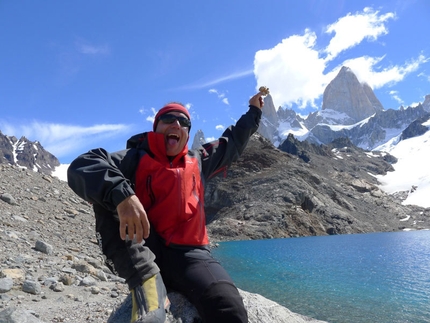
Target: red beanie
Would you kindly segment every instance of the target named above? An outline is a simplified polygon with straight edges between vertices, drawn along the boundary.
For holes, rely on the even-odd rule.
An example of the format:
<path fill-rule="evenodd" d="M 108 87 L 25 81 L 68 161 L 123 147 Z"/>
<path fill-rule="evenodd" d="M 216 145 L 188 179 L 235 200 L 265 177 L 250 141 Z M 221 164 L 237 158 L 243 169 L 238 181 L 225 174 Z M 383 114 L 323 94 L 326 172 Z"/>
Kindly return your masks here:
<path fill-rule="evenodd" d="M 153 127 L 153 131 L 156 131 L 156 128 L 159 120 L 158 119 L 160 116 L 170 112 L 176 111 L 174 112 L 180 112 L 186 115 L 188 119 L 190 119 L 190 115 L 187 109 L 183 106 L 179 104 L 175 103 L 172 103 L 168 104 L 159 110 L 154 119 Z M 189 129 L 190 130 L 191 126 Z"/>

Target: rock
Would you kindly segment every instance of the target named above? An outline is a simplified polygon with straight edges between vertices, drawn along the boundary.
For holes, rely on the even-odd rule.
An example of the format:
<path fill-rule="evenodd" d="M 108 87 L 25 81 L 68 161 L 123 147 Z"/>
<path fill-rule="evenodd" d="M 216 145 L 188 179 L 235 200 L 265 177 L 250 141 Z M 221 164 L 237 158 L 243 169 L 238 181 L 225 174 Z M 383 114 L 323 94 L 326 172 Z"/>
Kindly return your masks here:
<path fill-rule="evenodd" d="M 79 285 L 84 286 L 93 286 L 97 284 L 97 282 L 93 277 L 89 276 L 88 276 L 83 279 L 82 280 Z"/>
<path fill-rule="evenodd" d="M 30 280 L 25 280 L 22 286 L 22 289 L 24 292 L 32 294 L 37 295 L 41 293 L 41 286 L 39 282 L 34 281 Z"/>
<path fill-rule="evenodd" d="M 75 275 L 65 274 L 61 276 L 59 280 L 65 285 L 69 286 L 73 284 L 76 280 Z"/>
<path fill-rule="evenodd" d="M 32 311 L 28 311 L 13 307 L 12 308 L 8 308 L 0 312 L 0 322 L 9 323 L 44 323 L 44 322 L 35 317 L 31 312 Z"/>
<path fill-rule="evenodd" d="M 23 280 L 25 276 L 25 273 L 22 269 L 18 268 L 6 268 L 1 271 L 1 277 L 7 277 L 19 282 Z"/>
<path fill-rule="evenodd" d="M 7 193 L 5 193 L 0 195 L 0 199 L 7 203 L 8 203 L 12 205 L 17 205 L 17 202 L 16 201 L 11 194 Z"/>
<path fill-rule="evenodd" d="M 239 290 L 248 313 L 248 323 L 302 323 L 309 322 L 313 323 L 324 322 L 294 313 L 282 306 L 257 294 L 249 293 L 243 290 Z M 168 296 L 172 304 L 169 312 L 167 316 L 167 323 L 191 323 L 201 321 L 196 309 L 184 296 L 176 292 L 169 292 Z M 113 311 L 107 322 L 108 323 L 128 323 L 130 319 L 132 305 L 130 295 L 118 308 Z"/>
<path fill-rule="evenodd" d="M 248 323 L 260 323 L 264 322 L 271 323 L 303 323 L 308 322 L 312 323 L 325 322 L 294 313 L 282 306 L 257 294 L 248 293 L 240 290 L 242 296 L 244 300 L 244 304 L 248 311 Z"/>
<path fill-rule="evenodd" d="M 53 253 L 53 249 L 52 245 L 49 244 L 45 242 L 38 240 L 37 240 L 35 245 L 35 249 L 44 253 L 50 255 Z"/>
<path fill-rule="evenodd" d="M 418 119 L 414 121 L 405 129 L 403 131 L 401 135 L 400 140 L 404 140 L 422 135 L 428 131 L 428 127 L 423 125 L 424 124 L 430 119 L 430 113 L 427 113 L 427 114 Z"/>
<path fill-rule="evenodd" d="M 64 284 L 61 282 L 56 282 L 55 284 L 51 285 L 51 289 L 56 292 L 63 292 L 65 289 Z"/>
<path fill-rule="evenodd" d="M 5 278 L 0 278 L 0 293 L 4 293 L 7 292 L 12 289 L 13 285 L 13 280 L 11 278 L 7 277 Z"/>
<path fill-rule="evenodd" d="M 79 272 L 84 273 L 93 273 L 95 272 L 95 268 L 91 265 L 89 264 L 85 261 L 79 261 L 74 263 L 73 262 L 72 268 Z"/>

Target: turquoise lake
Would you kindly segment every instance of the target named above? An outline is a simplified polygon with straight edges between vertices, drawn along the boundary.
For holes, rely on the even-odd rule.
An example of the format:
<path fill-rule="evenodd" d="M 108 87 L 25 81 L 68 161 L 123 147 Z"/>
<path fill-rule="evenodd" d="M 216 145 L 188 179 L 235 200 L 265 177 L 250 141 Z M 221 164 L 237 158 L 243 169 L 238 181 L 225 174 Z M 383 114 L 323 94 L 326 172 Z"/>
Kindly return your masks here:
<path fill-rule="evenodd" d="M 288 308 L 292 311 L 318 319 L 334 323 L 355 322 L 404 323 L 408 322 L 419 323 L 430 322 L 430 231 L 410 231 L 406 232 L 378 233 L 245 241 L 222 242 L 212 252 L 230 274 L 238 287 L 249 292 L 258 293 Z"/>

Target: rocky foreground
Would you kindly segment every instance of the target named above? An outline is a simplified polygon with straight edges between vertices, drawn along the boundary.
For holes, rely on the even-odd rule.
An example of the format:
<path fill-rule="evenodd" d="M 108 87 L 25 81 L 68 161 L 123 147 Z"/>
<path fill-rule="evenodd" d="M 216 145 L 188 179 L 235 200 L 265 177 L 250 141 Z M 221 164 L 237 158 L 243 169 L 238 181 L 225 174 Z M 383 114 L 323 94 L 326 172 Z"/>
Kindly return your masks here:
<path fill-rule="evenodd" d="M 114 275 L 104 266 L 102 258 L 94 233 L 94 222 L 91 206 L 73 193 L 65 182 L 51 176 L 0 163 L 0 323 L 81 322 L 128 322 L 129 312 L 129 291 L 122 279 Z M 293 312 L 259 295 L 241 291 L 249 313 L 249 322 L 319 322 Z M 172 307 L 168 316 L 169 322 L 198 322 L 196 310 L 180 295 L 170 291 Z"/>

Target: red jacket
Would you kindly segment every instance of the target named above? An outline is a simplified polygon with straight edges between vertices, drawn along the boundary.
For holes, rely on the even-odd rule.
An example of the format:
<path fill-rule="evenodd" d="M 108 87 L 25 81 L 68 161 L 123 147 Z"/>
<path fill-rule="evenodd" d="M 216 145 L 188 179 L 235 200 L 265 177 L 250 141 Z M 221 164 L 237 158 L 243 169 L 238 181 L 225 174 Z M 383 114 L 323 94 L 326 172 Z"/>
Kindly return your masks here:
<path fill-rule="evenodd" d="M 208 244 L 203 204 L 204 194 L 204 183 L 218 173 L 223 171 L 233 162 L 237 160 L 245 148 L 250 136 L 257 130 L 261 117 L 261 109 L 250 105 L 249 111 L 240 118 L 235 125 L 228 128 L 218 140 L 205 144 L 198 149 L 190 150 L 185 146 L 183 151 L 171 161 L 166 156 L 164 139 L 162 135 L 152 132 L 145 133 L 134 136 L 127 141 L 127 149 L 111 153 L 102 148 L 94 149 L 76 158 L 68 168 L 68 184 L 79 196 L 105 211 L 102 216 L 117 216 L 115 207 L 126 198 L 134 194 L 139 197 L 155 230 L 163 237 L 168 245 L 201 246 Z"/>
<path fill-rule="evenodd" d="M 200 173 L 198 159 L 187 155 L 188 149 L 186 145 L 182 152 L 171 161 L 167 158 L 164 143 L 164 135 L 150 132 L 145 135 L 152 155 L 144 154 L 140 160 L 135 176 L 135 191 L 146 211 L 151 224 L 159 235 L 165 240 L 166 244 L 192 245 L 197 246 L 205 245 L 209 243 L 207 235 L 203 202 L 204 198 L 204 189 Z"/>

